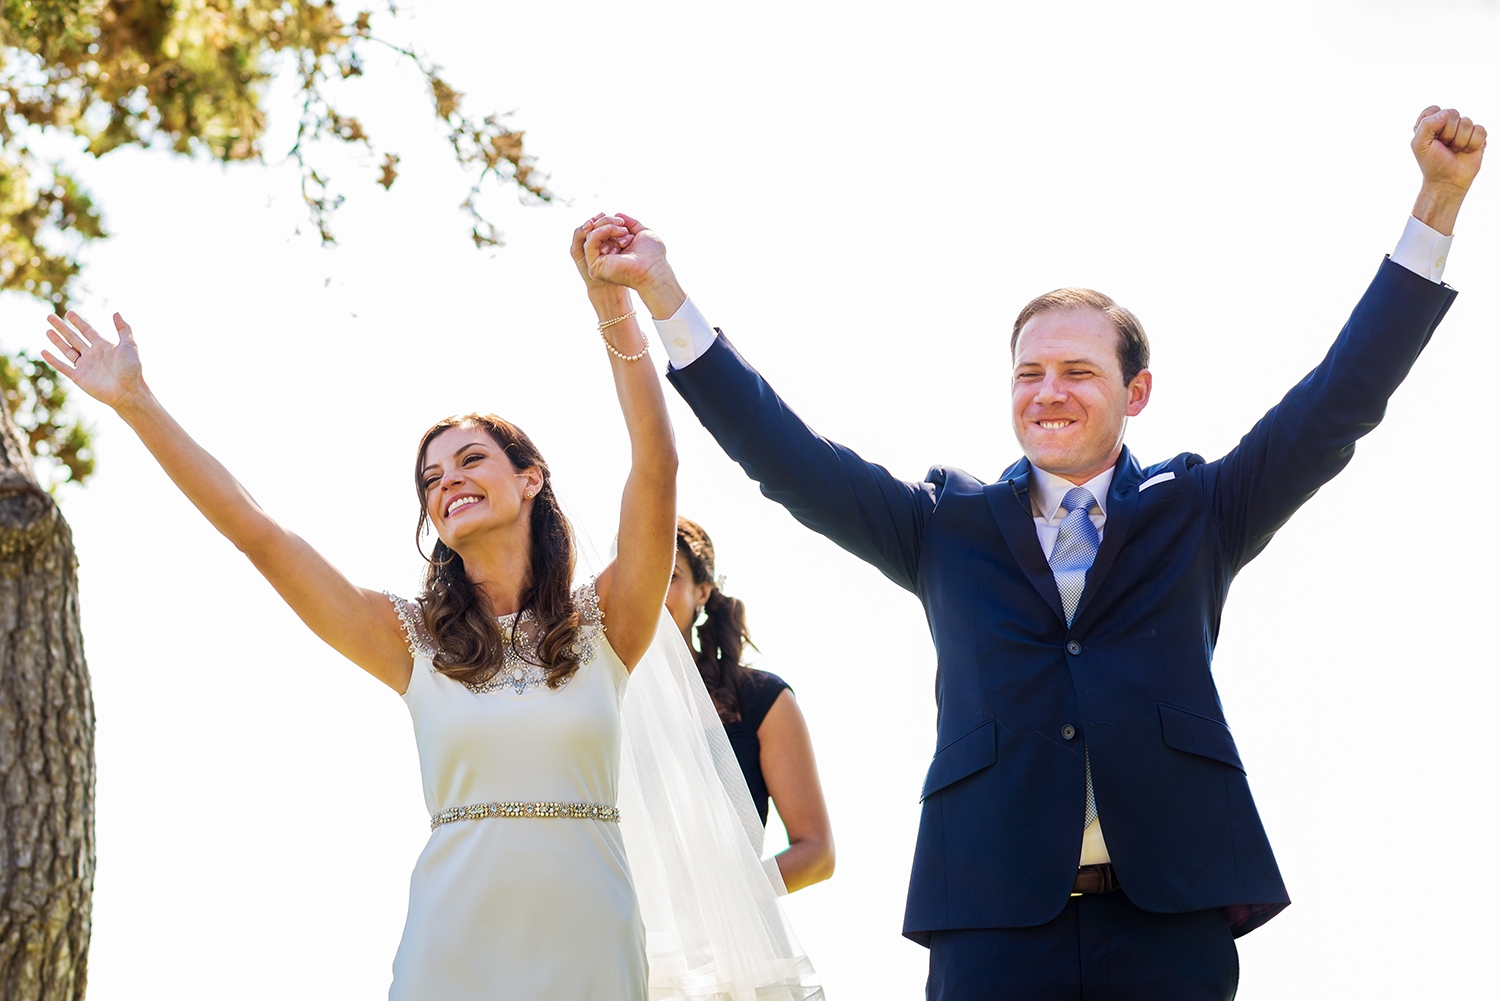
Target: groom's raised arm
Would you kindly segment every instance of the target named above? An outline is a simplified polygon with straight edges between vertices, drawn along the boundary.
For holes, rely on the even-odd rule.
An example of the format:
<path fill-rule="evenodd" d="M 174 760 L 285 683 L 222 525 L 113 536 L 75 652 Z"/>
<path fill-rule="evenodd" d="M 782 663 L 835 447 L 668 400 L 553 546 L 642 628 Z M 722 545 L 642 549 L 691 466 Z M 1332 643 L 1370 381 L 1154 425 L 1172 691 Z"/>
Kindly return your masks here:
<path fill-rule="evenodd" d="M 813 432 L 758 374 L 720 333 L 701 356 L 682 368 L 671 368 L 667 377 L 726 453 L 760 484 L 764 496 L 783 505 L 798 520 L 874 566 L 903 587 L 915 592 L 919 552 L 927 519 L 935 505 L 935 484 L 905 482 L 846 448 Z"/>
<path fill-rule="evenodd" d="M 1322 362 L 1286 394 L 1224 458 L 1193 471 L 1214 509 L 1230 567 L 1236 571 L 1261 551 L 1289 516 L 1351 460 L 1357 442 L 1383 419 L 1388 399 L 1407 375 L 1457 294 L 1440 281 L 1459 208 L 1481 164 L 1486 130 L 1454 111 L 1430 107 L 1420 115 L 1411 143 L 1424 179 L 1404 234 L 1391 258 L 1385 261 Z"/>
<path fill-rule="evenodd" d="M 611 228 L 616 252 L 600 259 L 598 278 L 633 288 L 656 321 L 672 365 L 667 377 L 724 450 L 760 485 L 764 495 L 786 507 L 796 519 L 872 565 L 906 589 L 916 591 L 918 559 L 926 523 L 935 505 L 935 485 L 905 482 L 848 449 L 816 434 L 784 403 L 764 379 L 701 316 L 679 287 L 658 237 L 634 219 L 619 214 L 600 223 Z"/>

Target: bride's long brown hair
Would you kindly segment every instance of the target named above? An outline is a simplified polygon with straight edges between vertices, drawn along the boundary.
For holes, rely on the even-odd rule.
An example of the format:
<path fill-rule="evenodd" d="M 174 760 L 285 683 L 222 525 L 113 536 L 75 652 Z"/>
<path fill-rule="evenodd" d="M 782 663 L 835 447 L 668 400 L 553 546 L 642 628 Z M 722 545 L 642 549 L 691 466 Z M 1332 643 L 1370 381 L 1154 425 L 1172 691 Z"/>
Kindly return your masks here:
<path fill-rule="evenodd" d="M 520 597 L 520 611 L 531 609 L 541 636 L 537 651 L 550 687 L 557 688 L 577 670 L 580 616 L 571 597 L 571 583 L 575 567 L 575 551 L 572 530 L 553 491 L 549 468 L 532 440 L 517 426 L 495 415 L 473 414 L 443 419 L 424 434 L 417 452 L 415 476 L 420 511 L 416 532 L 419 549 L 423 532 L 429 524 L 422 474 L 428 446 L 437 435 L 452 427 L 482 428 L 497 443 L 517 470 L 539 468 L 543 484 L 533 500 L 530 516 L 530 569 Z M 438 538 L 427 561 L 424 589 L 418 599 L 426 625 L 441 652 L 433 662 L 438 671 L 463 683 L 480 684 L 494 677 L 502 667 L 506 638 L 480 598 L 480 588 L 468 578 L 462 558 Z"/>

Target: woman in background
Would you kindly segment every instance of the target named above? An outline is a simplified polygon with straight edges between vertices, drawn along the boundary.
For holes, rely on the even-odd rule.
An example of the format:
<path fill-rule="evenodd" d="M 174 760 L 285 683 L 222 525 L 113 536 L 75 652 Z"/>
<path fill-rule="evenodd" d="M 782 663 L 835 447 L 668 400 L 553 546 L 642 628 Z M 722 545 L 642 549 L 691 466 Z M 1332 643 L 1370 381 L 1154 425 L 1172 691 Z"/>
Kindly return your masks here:
<path fill-rule="evenodd" d="M 741 658 L 744 645 L 749 642 L 743 601 L 725 595 L 716 583 L 714 545 L 702 527 L 687 518 L 677 518 L 677 554 L 666 606 L 689 648 L 725 729 L 763 824 L 768 817 L 768 800 L 774 801 L 788 837 L 789 847 L 775 858 L 788 892 L 828 879 L 834 871 L 834 844 L 808 730 L 791 688 L 778 676 L 743 665 Z"/>

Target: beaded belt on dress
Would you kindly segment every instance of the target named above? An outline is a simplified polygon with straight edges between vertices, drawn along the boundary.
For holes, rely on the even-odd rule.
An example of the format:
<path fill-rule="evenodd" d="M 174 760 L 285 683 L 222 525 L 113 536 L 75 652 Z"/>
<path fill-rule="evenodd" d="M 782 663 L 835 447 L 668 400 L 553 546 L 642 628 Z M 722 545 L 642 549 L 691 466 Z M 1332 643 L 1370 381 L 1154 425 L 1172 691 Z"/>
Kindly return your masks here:
<path fill-rule="evenodd" d="M 620 813 L 617 807 L 583 803 L 529 802 L 492 802 L 445 809 L 432 815 L 430 827 L 434 830 L 441 825 L 460 821 L 493 818 L 556 818 L 589 819 L 619 823 Z"/>

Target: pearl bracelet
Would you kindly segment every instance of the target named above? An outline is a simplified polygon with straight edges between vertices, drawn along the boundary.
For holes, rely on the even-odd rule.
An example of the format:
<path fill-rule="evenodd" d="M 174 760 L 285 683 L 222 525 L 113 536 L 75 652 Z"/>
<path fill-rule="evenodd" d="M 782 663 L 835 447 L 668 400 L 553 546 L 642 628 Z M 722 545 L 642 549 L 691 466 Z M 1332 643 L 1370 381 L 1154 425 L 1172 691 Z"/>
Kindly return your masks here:
<path fill-rule="evenodd" d="M 637 361 L 646 356 L 649 350 L 649 342 L 644 333 L 642 335 L 643 348 L 637 353 L 632 355 L 627 355 L 618 350 L 609 340 L 606 334 L 601 329 L 600 334 L 609 352 L 622 361 L 630 362 Z"/>
<path fill-rule="evenodd" d="M 602 338 L 609 352 L 621 360 L 629 362 L 640 360 L 649 352 L 649 341 L 643 332 L 642 337 L 643 346 L 640 352 L 633 355 L 627 355 L 619 351 L 609 340 L 604 332 L 607 328 L 636 316 L 636 311 L 632 310 L 621 316 L 600 322 L 598 328 Z"/>

